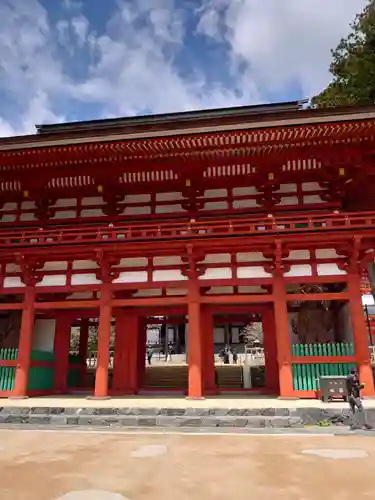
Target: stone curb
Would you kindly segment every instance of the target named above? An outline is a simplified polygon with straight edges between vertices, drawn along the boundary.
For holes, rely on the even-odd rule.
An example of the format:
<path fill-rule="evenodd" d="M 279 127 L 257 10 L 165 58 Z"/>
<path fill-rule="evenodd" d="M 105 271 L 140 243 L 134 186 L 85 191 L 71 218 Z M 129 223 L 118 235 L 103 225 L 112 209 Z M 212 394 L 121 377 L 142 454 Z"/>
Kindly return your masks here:
<path fill-rule="evenodd" d="M 351 421 L 349 410 L 309 408 L 297 408 L 293 409 L 283 408 L 246 409 L 230 408 L 165 408 L 161 407 L 143 408 L 139 407 L 111 408 L 94 408 L 32 407 L 0 407 L 0 424 L 13 425 L 13 424 L 22 425 L 60 426 L 69 425 L 76 426 L 115 427 L 203 427 L 212 428 L 216 427 L 241 428 L 301 428 L 307 425 L 315 426 L 322 423 L 335 426 L 349 425 Z M 368 423 L 375 425 L 375 409 L 368 409 L 366 413 Z"/>

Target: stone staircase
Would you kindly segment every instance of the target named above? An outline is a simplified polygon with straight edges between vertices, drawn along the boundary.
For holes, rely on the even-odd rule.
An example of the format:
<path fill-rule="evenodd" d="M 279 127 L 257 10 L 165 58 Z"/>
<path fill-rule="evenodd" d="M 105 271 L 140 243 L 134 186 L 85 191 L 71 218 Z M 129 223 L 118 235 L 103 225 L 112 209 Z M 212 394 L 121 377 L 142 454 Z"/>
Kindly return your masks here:
<path fill-rule="evenodd" d="M 220 365 L 216 366 L 216 370 L 217 384 L 220 389 L 240 389 L 243 387 L 242 380 L 242 367 L 239 365 Z"/>
<path fill-rule="evenodd" d="M 146 390 L 148 388 L 157 389 L 187 389 L 188 385 L 188 369 L 187 365 L 176 365 L 170 364 L 168 365 L 162 365 L 148 366 L 146 369 L 143 386 Z"/>

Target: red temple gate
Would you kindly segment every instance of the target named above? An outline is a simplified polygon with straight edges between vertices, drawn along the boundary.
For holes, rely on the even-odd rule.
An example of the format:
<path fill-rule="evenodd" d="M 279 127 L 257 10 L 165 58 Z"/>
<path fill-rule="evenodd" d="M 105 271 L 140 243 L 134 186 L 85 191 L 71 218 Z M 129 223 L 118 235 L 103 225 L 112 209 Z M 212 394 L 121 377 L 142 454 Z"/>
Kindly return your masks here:
<path fill-rule="evenodd" d="M 98 354 L 93 397 L 104 398 L 111 394 L 136 394 L 139 390 L 145 358 L 145 318 L 155 311 L 182 310 L 188 321 L 188 397 L 197 398 L 219 391 L 215 379 L 213 328 L 215 314 L 228 308 L 241 313 L 254 311 L 262 315 L 266 369 L 266 390 L 284 397 L 313 397 L 316 391 L 296 389 L 292 367 L 301 364 L 357 364 L 367 397 L 375 394 L 366 325 L 361 298 L 361 274 L 374 257 L 375 246 L 373 181 L 375 173 L 372 144 L 375 131 L 375 108 L 303 110 L 295 103 L 258 107 L 40 127 L 38 135 L 0 140 L 0 219 L 0 313 L 6 319 L 13 310 L 22 314 L 16 360 L 0 359 L 0 367 L 12 367 L 16 370 L 14 388 L 1 394 L 22 397 L 36 392 L 28 389 L 30 368 L 50 364 L 54 371 L 54 386 L 45 392 L 68 393 L 70 326 L 77 321 L 81 323 L 80 358 L 82 379 L 88 339 L 88 318 L 99 317 Z M 354 354 L 294 356 L 290 316 L 297 303 L 326 301 L 332 313 L 350 318 Z M 110 350 L 112 317 L 116 324 L 112 389 L 109 389 Z M 31 352 L 37 348 L 54 352 L 54 362 L 32 360 Z M 36 324 L 46 318 L 56 321 L 48 332 Z M 345 327 L 335 326 L 332 335 L 341 343 Z M 306 285 L 319 285 L 320 291 L 304 292 Z"/>

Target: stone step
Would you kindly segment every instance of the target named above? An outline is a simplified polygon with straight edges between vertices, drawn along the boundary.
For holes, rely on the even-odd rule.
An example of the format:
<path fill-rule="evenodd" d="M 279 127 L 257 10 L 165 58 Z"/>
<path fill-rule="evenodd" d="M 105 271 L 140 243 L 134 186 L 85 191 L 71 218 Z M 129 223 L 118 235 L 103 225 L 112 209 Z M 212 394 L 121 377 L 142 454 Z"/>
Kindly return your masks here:
<path fill-rule="evenodd" d="M 275 416 L 266 417 L 264 416 L 219 416 L 211 415 L 207 416 L 191 415 L 125 415 L 121 414 L 107 415 L 97 415 L 81 414 L 77 415 L 55 414 L 41 414 L 35 413 L 27 415 L 0 415 L 0 423 L 12 425 L 13 424 L 57 426 L 74 425 L 80 426 L 111 427 L 174 427 L 195 427 L 199 428 L 212 427 L 241 428 L 290 428 L 303 427 L 302 421 L 299 417 Z"/>
<path fill-rule="evenodd" d="M 90 426 L 155 427 L 232 427 L 261 428 L 265 427 L 280 428 L 300 428 L 306 425 L 316 425 L 320 423 L 330 423 L 334 425 L 347 425 L 351 423 L 349 409 L 340 410 L 333 407 L 328 409 L 318 408 L 246 408 L 198 408 L 186 407 L 182 408 L 144 407 L 101 408 L 97 407 L 82 408 L 56 407 L 1 407 L 0 412 L 0 424 L 8 426 L 14 424 L 23 424 L 49 426 L 77 425 L 84 426 Z M 375 408 L 366 410 L 366 415 L 368 423 L 375 425 Z"/>

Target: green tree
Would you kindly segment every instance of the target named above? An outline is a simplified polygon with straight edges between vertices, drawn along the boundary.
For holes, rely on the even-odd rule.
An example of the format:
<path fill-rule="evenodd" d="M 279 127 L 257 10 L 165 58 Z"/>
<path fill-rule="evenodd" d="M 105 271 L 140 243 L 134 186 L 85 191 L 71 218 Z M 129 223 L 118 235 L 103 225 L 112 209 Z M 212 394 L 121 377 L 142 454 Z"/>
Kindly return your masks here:
<path fill-rule="evenodd" d="M 368 4 L 361 13 L 357 15 L 351 26 L 351 31 L 348 37 L 341 40 L 336 49 L 332 50 L 332 54 L 333 60 L 330 67 L 330 71 L 333 76 L 333 79 L 326 89 L 312 99 L 312 105 L 318 107 L 329 107 L 356 104 L 371 104 L 375 103 L 375 0 L 369 0 Z"/>

